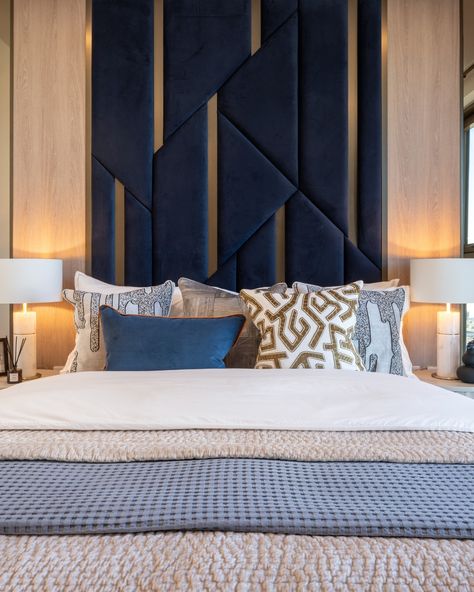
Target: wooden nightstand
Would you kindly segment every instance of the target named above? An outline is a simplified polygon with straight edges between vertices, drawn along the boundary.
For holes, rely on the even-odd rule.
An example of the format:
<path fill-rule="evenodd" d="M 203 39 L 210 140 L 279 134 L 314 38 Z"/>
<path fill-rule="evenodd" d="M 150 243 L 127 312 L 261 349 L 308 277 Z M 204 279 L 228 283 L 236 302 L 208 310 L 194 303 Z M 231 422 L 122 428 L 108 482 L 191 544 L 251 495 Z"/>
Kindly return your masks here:
<path fill-rule="evenodd" d="M 443 380 L 432 377 L 432 371 L 425 369 L 414 371 L 415 376 L 421 380 L 442 388 L 461 394 L 474 399 L 474 384 L 465 383 L 459 380 Z"/>
<path fill-rule="evenodd" d="M 59 373 L 55 370 L 41 369 L 37 371 L 41 374 L 41 378 L 52 376 L 57 374 Z M 12 384 L 8 384 L 7 381 L 7 377 L 5 376 L 1 376 L 0 379 L 0 390 L 8 388 L 15 385 Z"/>

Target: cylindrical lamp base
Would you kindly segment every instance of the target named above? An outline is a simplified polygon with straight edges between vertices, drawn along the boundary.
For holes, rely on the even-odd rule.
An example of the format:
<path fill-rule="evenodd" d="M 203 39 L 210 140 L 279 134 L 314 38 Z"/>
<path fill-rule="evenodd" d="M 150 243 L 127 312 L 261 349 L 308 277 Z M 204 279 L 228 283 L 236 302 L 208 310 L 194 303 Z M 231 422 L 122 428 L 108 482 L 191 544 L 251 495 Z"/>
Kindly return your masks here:
<path fill-rule="evenodd" d="M 437 333 L 437 364 L 436 377 L 444 379 L 457 379 L 457 367 L 459 366 L 460 344 L 460 338 L 459 334 L 443 334 Z"/>

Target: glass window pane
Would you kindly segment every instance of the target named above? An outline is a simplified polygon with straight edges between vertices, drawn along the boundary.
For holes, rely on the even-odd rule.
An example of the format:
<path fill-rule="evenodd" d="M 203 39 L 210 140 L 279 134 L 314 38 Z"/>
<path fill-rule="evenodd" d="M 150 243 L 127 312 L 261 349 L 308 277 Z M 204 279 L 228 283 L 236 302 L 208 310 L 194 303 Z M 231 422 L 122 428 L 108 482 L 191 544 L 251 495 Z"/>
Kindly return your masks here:
<path fill-rule="evenodd" d="M 466 140 L 466 172 L 465 176 L 466 186 L 467 208 L 468 219 L 467 220 L 467 244 L 474 244 L 474 127 L 470 127 L 466 132 L 467 135 Z"/>

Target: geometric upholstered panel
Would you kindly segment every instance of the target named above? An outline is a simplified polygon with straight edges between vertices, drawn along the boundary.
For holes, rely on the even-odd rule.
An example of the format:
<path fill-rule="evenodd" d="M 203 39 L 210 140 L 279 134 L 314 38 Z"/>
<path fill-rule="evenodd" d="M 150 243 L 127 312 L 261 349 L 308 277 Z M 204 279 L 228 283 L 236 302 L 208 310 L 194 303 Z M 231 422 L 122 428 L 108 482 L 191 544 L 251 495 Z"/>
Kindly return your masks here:
<path fill-rule="evenodd" d="M 164 0 L 162 49 L 164 66 L 163 146 L 153 154 L 153 57 L 154 53 L 153 0 L 93 0 L 93 165 L 92 258 L 94 274 L 113 282 L 115 258 L 114 215 L 114 179 L 125 185 L 125 282 L 143 285 L 184 276 L 232 289 L 271 284 L 277 279 L 277 243 L 284 227 L 285 279 L 331 285 L 359 279 L 371 281 L 380 279 L 382 262 L 381 25 L 381 0 L 358 0 L 358 25 L 357 244 L 349 240 L 348 115 L 348 0 L 261 0 L 261 47 L 251 55 L 252 0 Z M 209 278 L 208 177 L 208 101 L 217 93 L 217 266 Z M 284 218 L 284 225 L 277 225 L 277 215 Z"/>

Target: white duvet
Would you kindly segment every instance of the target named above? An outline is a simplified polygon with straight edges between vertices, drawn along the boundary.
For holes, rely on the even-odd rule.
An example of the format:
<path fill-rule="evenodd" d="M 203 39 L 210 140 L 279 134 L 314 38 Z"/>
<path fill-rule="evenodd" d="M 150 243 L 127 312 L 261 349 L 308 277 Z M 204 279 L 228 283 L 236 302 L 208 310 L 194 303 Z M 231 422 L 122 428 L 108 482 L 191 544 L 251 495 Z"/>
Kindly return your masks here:
<path fill-rule="evenodd" d="M 150 372 L 88 372 L 64 375 L 24 383 L 0 392 L 0 429 L 131 430 L 180 429 L 217 429 L 336 430 L 447 430 L 474 432 L 474 400 L 427 384 L 415 379 L 383 374 L 337 370 L 189 370 Z"/>

